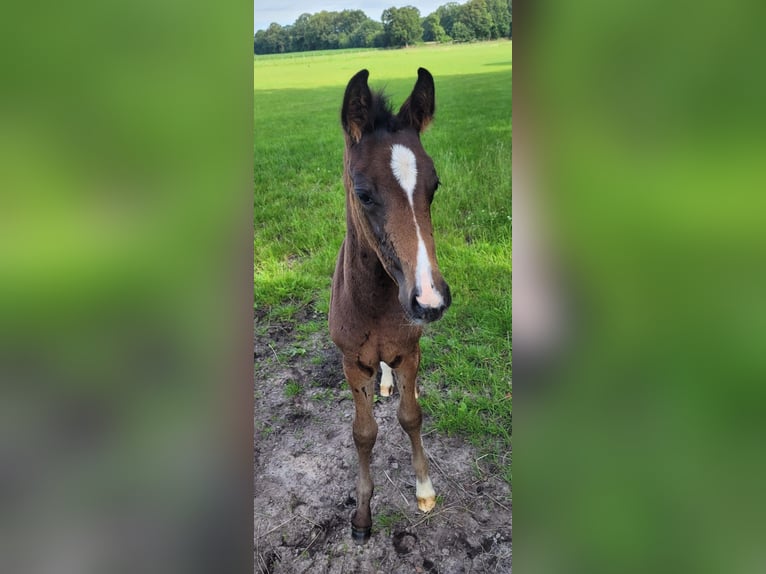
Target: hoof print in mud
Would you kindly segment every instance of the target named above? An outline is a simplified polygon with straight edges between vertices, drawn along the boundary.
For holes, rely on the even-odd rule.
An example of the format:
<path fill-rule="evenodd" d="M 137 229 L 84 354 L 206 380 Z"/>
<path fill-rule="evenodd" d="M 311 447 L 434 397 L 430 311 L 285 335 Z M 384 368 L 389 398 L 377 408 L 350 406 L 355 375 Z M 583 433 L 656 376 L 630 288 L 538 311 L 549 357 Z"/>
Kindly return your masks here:
<path fill-rule="evenodd" d="M 408 554 L 414 550 L 417 543 L 417 538 L 415 534 L 408 532 L 398 532 L 393 535 L 393 545 L 397 554 L 402 555 Z"/>

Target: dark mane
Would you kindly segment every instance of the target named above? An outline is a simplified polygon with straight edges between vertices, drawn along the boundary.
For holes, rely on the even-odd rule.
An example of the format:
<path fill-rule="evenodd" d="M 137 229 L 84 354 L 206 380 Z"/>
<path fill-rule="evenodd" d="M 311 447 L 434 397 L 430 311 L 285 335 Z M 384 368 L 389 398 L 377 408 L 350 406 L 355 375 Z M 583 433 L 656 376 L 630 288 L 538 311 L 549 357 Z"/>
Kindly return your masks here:
<path fill-rule="evenodd" d="M 370 115 L 372 119 L 374 130 L 385 130 L 389 132 L 395 132 L 399 130 L 401 126 L 398 118 L 394 113 L 392 109 L 392 105 L 388 97 L 382 89 L 372 93 L 372 100 L 370 108 Z"/>

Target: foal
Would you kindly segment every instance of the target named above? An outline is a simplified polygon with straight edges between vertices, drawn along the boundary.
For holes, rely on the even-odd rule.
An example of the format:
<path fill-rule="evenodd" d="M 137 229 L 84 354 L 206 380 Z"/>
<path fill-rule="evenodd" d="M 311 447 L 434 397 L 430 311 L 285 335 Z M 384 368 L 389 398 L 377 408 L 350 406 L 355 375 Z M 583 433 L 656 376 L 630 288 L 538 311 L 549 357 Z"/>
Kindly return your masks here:
<path fill-rule="evenodd" d="M 390 395 L 392 371 L 401 395 L 397 418 L 411 441 L 418 508 L 425 513 L 435 506 L 435 494 L 428 472 L 428 462 L 421 443 L 421 409 L 417 401 L 416 378 L 419 365 L 422 325 L 439 319 L 451 303 L 450 291 L 438 268 L 429 209 L 439 182 L 432 160 L 421 146 L 420 133 L 430 124 L 435 108 L 434 80 L 427 70 L 419 67 L 417 81 L 412 93 L 395 115 L 384 95 L 369 91 L 367 70 L 360 71 L 350 81 L 345 92 L 341 115 L 345 138 L 344 169 L 347 232 L 340 249 L 333 280 L 329 319 L 331 337 L 343 354 L 344 374 L 352 390 L 355 407 L 353 434 L 359 461 L 356 510 L 352 519 L 352 537 L 362 544 L 370 537 L 372 524 L 370 506 L 374 486 L 370 473 L 370 460 L 378 429 L 373 413 L 374 384 L 379 365 L 383 370 L 381 395 Z"/>

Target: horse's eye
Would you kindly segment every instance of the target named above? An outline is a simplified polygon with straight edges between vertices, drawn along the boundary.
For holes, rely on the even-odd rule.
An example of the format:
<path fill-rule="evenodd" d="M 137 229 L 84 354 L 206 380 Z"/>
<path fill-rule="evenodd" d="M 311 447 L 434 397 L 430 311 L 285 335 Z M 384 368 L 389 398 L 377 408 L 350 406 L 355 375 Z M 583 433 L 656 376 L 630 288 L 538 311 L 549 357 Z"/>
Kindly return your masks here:
<path fill-rule="evenodd" d="M 366 192 L 362 190 L 355 190 L 357 196 L 363 205 L 368 206 L 372 205 L 374 203 L 370 195 Z"/>

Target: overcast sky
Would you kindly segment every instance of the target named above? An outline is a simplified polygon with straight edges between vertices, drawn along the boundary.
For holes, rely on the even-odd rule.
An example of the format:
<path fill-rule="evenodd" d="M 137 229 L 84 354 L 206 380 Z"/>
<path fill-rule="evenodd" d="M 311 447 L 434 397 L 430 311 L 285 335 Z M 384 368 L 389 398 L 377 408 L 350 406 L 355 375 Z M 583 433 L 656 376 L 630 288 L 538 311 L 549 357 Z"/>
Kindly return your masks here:
<path fill-rule="evenodd" d="M 330 11 L 341 11 L 347 9 L 362 9 L 372 20 L 379 21 L 383 10 L 392 7 L 414 6 L 420 10 L 421 16 L 426 16 L 442 5 L 451 0 L 359 0 L 355 1 L 351 0 L 254 0 L 254 31 L 265 29 L 273 22 L 284 25 L 292 24 L 303 13 L 316 13 L 323 10 Z M 460 4 L 463 0 L 458 0 Z"/>

